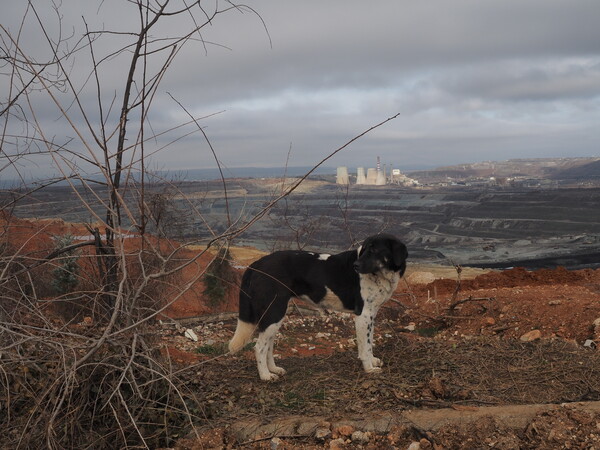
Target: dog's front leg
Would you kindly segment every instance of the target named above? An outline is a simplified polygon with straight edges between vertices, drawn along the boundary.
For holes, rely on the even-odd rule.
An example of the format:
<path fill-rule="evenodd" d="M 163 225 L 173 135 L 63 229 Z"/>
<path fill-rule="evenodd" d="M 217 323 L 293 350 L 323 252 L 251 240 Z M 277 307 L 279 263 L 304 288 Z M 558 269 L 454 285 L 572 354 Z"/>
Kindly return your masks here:
<path fill-rule="evenodd" d="M 358 351 L 358 357 L 362 362 L 364 369 L 367 373 L 375 372 L 381 370 L 382 362 L 381 360 L 373 356 L 373 348 L 374 319 L 375 315 L 369 308 L 364 308 L 362 312 L 359 316 L 355 316 L 355 323 Z"/>
<path fill-rule="evenodd" d="M 259 375 L 260 379 L 264 381 L 274 381 L 287 372 L 284 369 L 276 366 L 273 354 L 275 337 L 281 325 L 282 321 L 267 326 L 266 331 L 260 332 L 255 347 L 255 353 Z"/>

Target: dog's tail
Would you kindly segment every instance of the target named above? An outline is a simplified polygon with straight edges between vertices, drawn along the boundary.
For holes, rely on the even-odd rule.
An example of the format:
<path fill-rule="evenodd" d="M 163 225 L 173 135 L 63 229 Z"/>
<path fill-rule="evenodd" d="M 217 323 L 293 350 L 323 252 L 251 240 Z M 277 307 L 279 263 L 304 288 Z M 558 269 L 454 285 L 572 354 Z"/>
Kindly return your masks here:
<path fill-rule="evenodd" d="M 244 347 L 250 340 L 254 332 L 256 325 L 238 319 L 236 330 L 233 337 L 229 343 L 229 350 L 231 353 L 235 353 Z"/>

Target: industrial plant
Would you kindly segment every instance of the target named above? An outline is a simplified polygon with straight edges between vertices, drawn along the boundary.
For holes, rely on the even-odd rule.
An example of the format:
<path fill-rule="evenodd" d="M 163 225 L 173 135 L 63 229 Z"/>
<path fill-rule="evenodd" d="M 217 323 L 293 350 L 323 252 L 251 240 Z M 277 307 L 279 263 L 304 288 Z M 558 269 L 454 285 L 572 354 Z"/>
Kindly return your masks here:
<path fill-rule="evenodd" d="M 420 183 L 416 180 L 403 175 L 399 169 L 394 169 L 390 164 L 388 169 L 386 164 L 381 165 L 380 157 L 378 155 L 376 168 L 368 168 L 366 172 L 364 167 L 357 167 L 355 185 L 365 185 L 380 186 L 392 184 L 403 186 L 416 186 Z M 347 166 L 337 167 L 337 172 L 336 183 L 342 185 L 351 185 L 350 178 Z"/>

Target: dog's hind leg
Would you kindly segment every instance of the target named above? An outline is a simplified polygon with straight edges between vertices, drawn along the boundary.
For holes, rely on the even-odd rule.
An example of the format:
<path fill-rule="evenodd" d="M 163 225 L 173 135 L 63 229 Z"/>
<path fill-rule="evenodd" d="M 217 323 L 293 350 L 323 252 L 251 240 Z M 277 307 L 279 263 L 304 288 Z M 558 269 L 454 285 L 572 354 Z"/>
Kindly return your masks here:
<path fill-rule="evenodd" d="M 270 326 L 276 326 L 276 330 L 271 334 L 267 354 L 267 365 L 270 372 L 277 375 L 284 375 L 287 371 L 281 367 L 278 367 L 275 363 L 274 356 L 273 351 L 274 353 L 274 345 L 275 337 L 281 325 L 282 321 L 277 323 Z"/>
<path fill-rule="evenodd" d="M 266 381 L 274 381 L 278 379 L 280 374 L 281 375 L 285 374 L 285 370 L 275 365 L 273 354 L 274 340 L 277 333 L 281 325 L 282 321 L 269 325 L 264 331 L 260 332 L 257 341 L 255 348 L 256 361 L 260 379 Z"/>

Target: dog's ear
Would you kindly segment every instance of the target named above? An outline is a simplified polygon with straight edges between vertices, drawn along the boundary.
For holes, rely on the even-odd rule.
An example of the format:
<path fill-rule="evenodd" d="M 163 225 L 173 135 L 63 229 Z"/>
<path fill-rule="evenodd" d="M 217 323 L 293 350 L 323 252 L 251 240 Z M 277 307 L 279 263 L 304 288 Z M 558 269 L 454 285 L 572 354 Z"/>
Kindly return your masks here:
<path fill-rule="evenodd" d="M 359 257 L 362 256 L 363 252 L 370 246 L 371 242 L 373 239 L 372 235 L 371 237 L 366 238 L 363 242 L 358 248 L 357 253 Z"/>
<path fill-rule="evenodd" d="M 406 260 L 408 256 L 408 252 L 406 247 L 404 243 L 403 243 L 398 240 L 392 240 L 392 251 L 394 263 L 396 266 L 401 267 L 404 265 Z"/>

